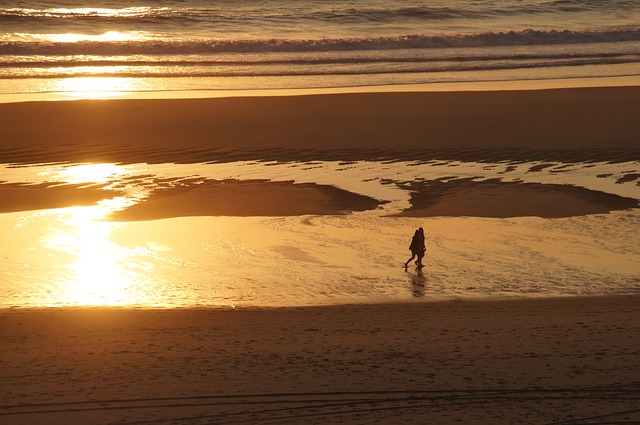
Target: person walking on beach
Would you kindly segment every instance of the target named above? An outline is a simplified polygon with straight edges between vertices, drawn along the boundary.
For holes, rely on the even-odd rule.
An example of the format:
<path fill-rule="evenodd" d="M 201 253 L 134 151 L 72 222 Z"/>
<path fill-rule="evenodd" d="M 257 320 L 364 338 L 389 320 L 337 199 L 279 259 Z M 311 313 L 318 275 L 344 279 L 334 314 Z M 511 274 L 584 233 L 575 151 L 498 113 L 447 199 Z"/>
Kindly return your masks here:
<path fill-rule="evenodd" d="M 416 262 L 417 268 L 423 268 L 422 259 L 425 254 L 426 249 L 425 246 L 425 240 L 424 231 L 422 227 L 416 230 L 413 237 L 409 248 L 412 254 L 410 259 L 406 261 L 404 265 L 406 270 L 409 264 L 413 259 L 417 257 Z"/>

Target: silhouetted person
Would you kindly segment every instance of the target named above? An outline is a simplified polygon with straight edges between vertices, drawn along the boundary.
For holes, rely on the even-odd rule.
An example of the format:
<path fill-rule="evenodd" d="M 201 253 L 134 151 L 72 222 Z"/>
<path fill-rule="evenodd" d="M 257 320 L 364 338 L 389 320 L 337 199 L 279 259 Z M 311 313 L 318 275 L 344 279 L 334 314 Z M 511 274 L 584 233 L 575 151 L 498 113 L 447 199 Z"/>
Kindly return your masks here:
<path fill-rule="evenodd" d="M 422 259 L 425 254 L 426 249 L 425 246 L 425 239 L 424 232 L 423 228 L 419 228 L 414 234 L 409 248 L 412 254 L 411 258 L 405 262 L 405 271 L 409 263 L 415 258 L 417 258 L 416 263 L 418 268 L 423 268 Z"/>

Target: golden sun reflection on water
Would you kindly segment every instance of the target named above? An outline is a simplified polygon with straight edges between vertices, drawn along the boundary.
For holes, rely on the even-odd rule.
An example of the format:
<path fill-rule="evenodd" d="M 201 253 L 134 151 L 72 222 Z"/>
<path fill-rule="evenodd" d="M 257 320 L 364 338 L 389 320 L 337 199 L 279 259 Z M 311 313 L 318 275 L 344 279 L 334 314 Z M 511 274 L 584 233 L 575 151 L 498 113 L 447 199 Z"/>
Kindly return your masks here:
<path fill-rule="evenodd" d="M 111 241 L 112 231 L 123 224 L 110 222 L 104 219 L 114 211 L 121 210 L 139 201 L 139 196 L 122 196 L 102 200 L 93 206 L 73 207 L 50 211 L 57 223 L 56 230 L 45 236 L 43 245 L 47 248 L 64 253 L 69 260 L 58 279 L 62 284 L 60 289 L 51 301 L 53 304 L 106 306 L 115 305 L 149 304 L 148 295 L 144 293 L 145 277 L 127 267 L 127 263 L 135 263 L 133 258 L 140 253 L 119 245 Z M 63 168 L 57 172 L 59 179 L 72 184 L 94 183 L 103 184 L 119 181 L 122 176 L 128 173 L 127 169 L 119 165 L 108 163 L 95 163 L 91 164 L 81 164 Z"/>
<path fill-rule="evenodd" d="M 137 33 L 126 33 L 115 31 L 109 31 L 99 35 L 93 35 L 74 33 L 51 34 L 47 35 L 47 38 L 55 42 L 68 43 L 76 43 L 82 41 L 127 41 L 140 38 Z"/>
<path fill-rule="evenodd" d="M 68 78 L 54 79 L 48 87 L 47 91 L 73 97 L 91 99 L 116 97 L 143 90 L 146 85 L 140 78 L 116 77 L 117 74 L 127 70 L 128 66 L 98 66 L 90 62 L 86 62 L 79 66 L 69 67 L 51 68 Z M 75 33 L 49 34 L 42 36 L 43 39 L 57 43 L 63 43 L 70 44 L 84 42 L 129 42 L 143 40 L 147 37 L 146 33 L 139 31 L 120 32 L 116 31 L 109 31 L 98 35 Z M 57 13 L 66 13 L 78 15 L 85 15 L 120 16 L 119 12 L 105 9 L 58 9 Z"/>
<path fill-rule="evenodd" d="M 62 225 L 59 230 L 48 235 L 43 242 L 45 247 L 66 253 L 70 257 L 70 261 L 63 270 L 59 279 L 63 284 L 59 291 L 55 296 L 54 304 L 77 305 L 132 305 L 146 302 L 143 293 L 135 288 L 145 287 L 144 277 L 127 269 L 124 264 L 133 254 L 131 250 L 113 243 L 111 237 L 113 229 L 121 224 L 100 220 L 115 209 L 121 208 L 128 200 L 124 198 L 116 198 L 90 207 L 71 207 L 56 213 Z"/>
<path fill-rule="evenodd" d="M 125 168 L 111 163 L 95 163 L 91 164 L 84 164 L 71 166 L 63 169 L 59 174 L 63 178 L 69 183 L 75 184 L 78 183 L 104 183 L 118 178 L 127 172 Z"/>
<path fill-rule="evenodd" d="M 140 81 L 133 78 L 109 77 L 73 77 L 56 80 L 54 85 L 51 89 L 52 92 L 60 93 L 69 96 L 90 99 L 95 99 L 122 96 L 134 91 L 140 90 Z M 117 67 L 112 67 L 115 71 Z"/>

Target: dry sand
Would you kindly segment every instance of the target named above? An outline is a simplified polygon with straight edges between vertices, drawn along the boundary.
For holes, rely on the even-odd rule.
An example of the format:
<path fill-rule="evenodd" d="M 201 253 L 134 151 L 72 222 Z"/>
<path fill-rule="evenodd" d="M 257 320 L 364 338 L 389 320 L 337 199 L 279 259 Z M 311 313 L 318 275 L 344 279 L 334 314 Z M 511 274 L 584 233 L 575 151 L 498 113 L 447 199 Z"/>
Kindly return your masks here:
<path fill-rule="evenodd" d="M 639 423 L 640 419 L 640 369 L 638 297 L 602 297 L 518 301 L 421 303 L 273 309 L 169 310 L 87 309 L 7 310 L 0 312 L 0 400 L 0 421 L 4 424 L 200 424 L 273 423 L 419 424 L 430 423 L 511 424 Z"/>

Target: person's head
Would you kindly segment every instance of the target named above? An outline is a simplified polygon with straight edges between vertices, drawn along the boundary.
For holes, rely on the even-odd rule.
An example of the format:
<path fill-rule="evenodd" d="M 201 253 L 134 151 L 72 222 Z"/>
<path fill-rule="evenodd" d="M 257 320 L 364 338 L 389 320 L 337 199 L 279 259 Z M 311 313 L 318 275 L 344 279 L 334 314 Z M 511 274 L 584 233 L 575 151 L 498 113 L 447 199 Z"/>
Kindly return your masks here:
<path fill-rule="evenodd" d="M 424 232 L 423 228 L 421 226 L 418 230 L 419 233 L 423 234 Z"/>

